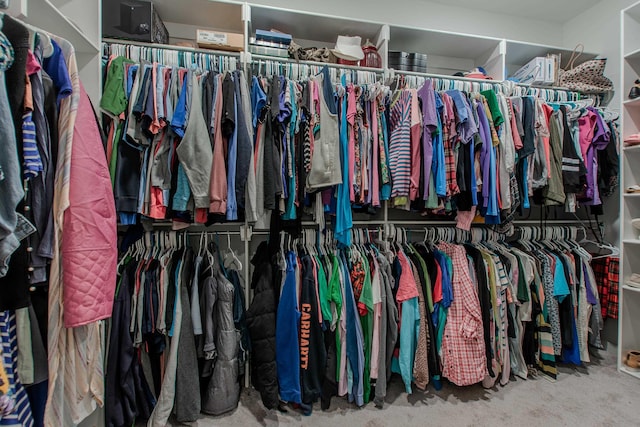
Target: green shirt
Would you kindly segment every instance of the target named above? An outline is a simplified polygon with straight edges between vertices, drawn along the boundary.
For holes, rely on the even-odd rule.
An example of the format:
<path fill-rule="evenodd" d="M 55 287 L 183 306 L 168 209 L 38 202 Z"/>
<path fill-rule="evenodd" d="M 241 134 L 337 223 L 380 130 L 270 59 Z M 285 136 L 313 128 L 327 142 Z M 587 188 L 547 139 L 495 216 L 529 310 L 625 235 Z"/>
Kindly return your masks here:
<path fill-rule="evenodd" d="M 319 257 L 316 255 L 314 258 L 316 266 L 317 277 L 318 283 L 319 297 L 321 308 L 322 316 L 324 321 L 331 323 L 333 318 L 331 310 L 331 303 L 328 286 L 327 279 L 323 265 Z"/>

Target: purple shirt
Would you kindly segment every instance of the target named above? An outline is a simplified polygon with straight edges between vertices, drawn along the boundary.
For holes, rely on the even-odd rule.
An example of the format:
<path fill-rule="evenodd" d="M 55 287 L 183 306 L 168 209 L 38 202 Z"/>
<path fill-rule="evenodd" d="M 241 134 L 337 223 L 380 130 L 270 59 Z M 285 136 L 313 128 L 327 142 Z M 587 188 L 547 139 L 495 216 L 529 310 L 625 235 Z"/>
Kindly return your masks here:
<path fill-rule="evenodd" d="M 596 109 L 592 107 L 587 107 L 589 111 L 595 114 L 596 120 L 596 127 L 591 145 L 587 152 L 586 166 L 587 168 L 587 196 L 592 200 L 583 203 L 586 205 L 598 205 L 602 204 L 599 194 L 598 181 L 598 169 L 599 167 L 597 151 L 606 149 L 610 141 L 610 130 Z"/>
<path fill-rule="evenodd" d="M 482 142 L 482 146 L 480 156 L 480 165 L 483 175 L 482 190 L 483 202 L 481 206 L 486 208 L 488 206 L 490 194 L 490 180 L 491 158 L 492 142 L 491 133 L 489 129 L 489 124 L 482 102 L 476 103 L 479 122 L 479 132 Z"/>
<path fill-rule="evenodd" d="M 589 304 L 594 305 L 594 306 L 598 304 L 597 298 L 595 296 L 592 290 L 589 276 L 586 269 L 586 264 L 583 264 L 583 276 L 585 280 L 586 293 L 587 301 Z"/>
<path fill-rule="evenodd" d="M 422 87 L 418 91 L 418 95 L 422 104 L 423 122 L 422 147 L 423 153 L 423 172 L 425 185 L 423 197 L 425 201 L 428 198 L 430 177 L 433 152 L 433 134 L 437 129 L 437 116 L 435 96 L 435 92 L 432 85 L 432 81 L 427 79 Z"/>

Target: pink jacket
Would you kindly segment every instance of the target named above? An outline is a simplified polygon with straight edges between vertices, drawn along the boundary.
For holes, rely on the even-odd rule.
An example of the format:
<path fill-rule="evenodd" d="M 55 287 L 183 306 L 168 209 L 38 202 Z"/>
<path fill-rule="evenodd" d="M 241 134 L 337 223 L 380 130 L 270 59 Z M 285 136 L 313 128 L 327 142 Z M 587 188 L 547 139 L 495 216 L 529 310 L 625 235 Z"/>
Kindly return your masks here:
<path fill-rule="evenodd" d="M 114 200 L 106 158 L 100 134 L 91 104 L 84 88 L 80 84 L 80 97 L 74 129 L 70 171 L 69 207 L 64 214 L 64 224 L 62 234 L 62 246 L 64 319 L 65 327 L 76 327 L 111 317 L 116 281 L 117 255 L 117 224 Z"/>

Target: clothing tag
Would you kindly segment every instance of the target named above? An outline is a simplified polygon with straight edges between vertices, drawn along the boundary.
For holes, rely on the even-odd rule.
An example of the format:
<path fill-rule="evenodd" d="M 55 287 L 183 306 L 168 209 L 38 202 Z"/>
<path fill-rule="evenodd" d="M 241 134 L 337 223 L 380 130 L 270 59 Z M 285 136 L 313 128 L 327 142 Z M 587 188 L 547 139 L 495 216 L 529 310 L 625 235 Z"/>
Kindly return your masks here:
<path fill-rule="evenodd" d="M 36 227 L 20 213 L 17 213 L 17 218 L 18 218 L 16 227 L 15 234 L 19 241 L 21 241 L 36 231 Z"/>

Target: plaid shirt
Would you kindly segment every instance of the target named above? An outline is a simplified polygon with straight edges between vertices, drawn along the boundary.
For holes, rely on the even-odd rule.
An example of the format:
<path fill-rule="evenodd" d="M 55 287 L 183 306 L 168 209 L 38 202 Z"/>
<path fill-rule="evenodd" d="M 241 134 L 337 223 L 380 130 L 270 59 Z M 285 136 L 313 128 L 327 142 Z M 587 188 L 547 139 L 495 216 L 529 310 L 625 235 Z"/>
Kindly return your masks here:
<path fill-rule="evenodd" d="M 447 184 L 447 196 L 450 197 L 456 195 L 460 192 L 457 182 L 457 170 L 456 168 L 457 164 L 455 152 L 454 148 L 457 143 L 457 136 L 450 138 L 445 132 L 444 138 L 445 164 L 445 169 Z"/>
<path fill-rule="evenodd" d="M 618 318 L 619 279 L 619 259 L 610 257 L 593 259 L 591 264 L 597 284 L 597 287 L 600 298 L 602 316 L 604 319 L 609 318 L 614 319 Z"/>
<path fill-rule="evenodd" d="M 441 351 L 444 359 L 443 376 L 458 386 L 463 386 L 475 384 L 483 380 L 487 374 L 487 364 L 484 345 L 484 334 L 481 310 L 476 289 L 476 284 L 472 282 L 464 248 L 458 245 L 443 243 L 437 247 L 451 258 L 453 267 L 452 276 L 453 300 L 448 311 Z"/>

